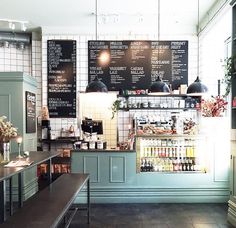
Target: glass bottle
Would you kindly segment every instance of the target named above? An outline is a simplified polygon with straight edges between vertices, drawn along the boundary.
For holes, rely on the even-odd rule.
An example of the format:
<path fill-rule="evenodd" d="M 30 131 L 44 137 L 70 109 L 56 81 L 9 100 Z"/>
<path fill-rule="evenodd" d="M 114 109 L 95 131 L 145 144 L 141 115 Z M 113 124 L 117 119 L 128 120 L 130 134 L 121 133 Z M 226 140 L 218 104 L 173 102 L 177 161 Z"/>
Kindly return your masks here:
<path fill-rule="evenodd" d="M 173 172 L 173 163 L 172 159 L 170 159 L 169 166 L 169 171 L 172 172 Z"/>

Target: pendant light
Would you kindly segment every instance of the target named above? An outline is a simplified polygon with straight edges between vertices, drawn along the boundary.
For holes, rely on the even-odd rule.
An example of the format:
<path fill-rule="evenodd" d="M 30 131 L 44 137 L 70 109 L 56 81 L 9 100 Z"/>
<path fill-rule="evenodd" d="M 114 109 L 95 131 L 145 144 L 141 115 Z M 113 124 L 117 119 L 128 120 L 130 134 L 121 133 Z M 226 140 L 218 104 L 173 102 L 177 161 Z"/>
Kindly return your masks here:
<path fill-rule="evenodd" d="M 86 88 L 86 93 L 93 92 L 108 92 L 108 90 L 105 84 L 99 80 L 98 76 L 96 75 L 94 80 L 88 84 L 88 86 Z"/>
<path fill-rule="evenodd" d="M 200 31 L 199 12 L 199 0 L 198 1 L 198 19 L 197 36 L 197 77 L 195 81 L 191 84 L 188 86 L 187 93 L 188 94 L 192 96 L 200 96 L 207 92 L 208 90 L 208 88 L 203 84 L 199 78 L 199 67 L 200 63 L 199 46 L 199 35 Z"/>
<path fill-rule="evenodd" d="M 97 74 L 97 70 L 96 68 L 95 75 L 96 73 L 95 78 L 95 79 L 88 84 L 86 88 L 86 93 L 95 92 L 108 92 L 107 86 L 99 79 Z M 97 40 L 98 33 L 97 28 L 97 16 L 98 18 L 97 10 L 98 12 L 97 7 L 97 0 L 95 0 L 95 28 L 96 42 Z M 96 50 L 97 52 L 97 47 Z M 96 67 L 97 68 L 97 64 Z"/>
<path fill-rule="evenodd" d="M 149 94 L 152 95 L 165 95 L 170 94 L 170 89 L 167 84 L 162 81 L 160 77 L 159 72 L 157 78 L 151 85 L 149 89 Z M 160 0 L 158 0 L 158 42 L 160 41 Z M 159 43 L 158 44 L 158 48 L 157 59 L 159 62 Z"/>
<path fill-rule="evenodd" d="M 170 89 L 169 89 L 168 85 L 161 80 L 159 74 L 155 82 L 151 84 L 149 91 L 149 93 L 155 95 L 155 94 L 158 95 L 165 95 L 170 93 Z"/>

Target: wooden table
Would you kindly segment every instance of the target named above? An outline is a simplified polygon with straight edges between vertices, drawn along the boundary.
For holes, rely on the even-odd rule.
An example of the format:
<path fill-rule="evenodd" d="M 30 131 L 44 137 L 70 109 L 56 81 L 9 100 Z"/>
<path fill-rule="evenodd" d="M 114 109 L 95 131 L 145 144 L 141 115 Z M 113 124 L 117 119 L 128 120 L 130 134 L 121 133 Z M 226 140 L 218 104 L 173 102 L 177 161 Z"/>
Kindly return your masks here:
<path fill-rule="evenodd" d="M 47 163 L 48 165 L 47 173 L 48 175 L 48 183 L 51 183 L 52 178 L 51 173 L 51 159 L 57 156 L 62 152 L 54 151 L 47 152 L 45 151 L 33 151 L 28 154 L 29 155 L 28 159 L 33 162 L 30 166 L 24 167 L 12 167 L 8 168 L 4 167 L 4 163 L 0 165 L 0 223 L 3 223 L 6 219 L 6 190 L 5 192 L 6 186 L 6 180 L 9 180 L 9 201 L 10 215 L 12 215 L 13 211 L 12 190 L 12 176 L 17 175 L 18 175 L 18 207 L 22 207 L 23 205 L 22 189 L 23 181 L 23 172 L 30 168 L 31 168 L 42 163 Z M 16 158 L 17 154 L 11 154 L 10 156 L 10 160 L 16 160 Z M 26 159 L 27 158 L 23 158 L 22 160 Z"/>
<path fill-rule="evenodd" d="M 57 179 L 43 190 L 36 194 L 24 203 L 24 207 L 15 212 L 10 218 L 1 225 L 1 227 L 6 228 L 47 228 L 64 227 L 69 227 L 71 222 L 78 209 L 79 211 L 78 205 L 73 204 L 75 199 L 84 186 L 87 185 L 87 207 L 82 209 L 87 209 L 87 221 L 89 225 L 90 211 L 90 195 L 89 174 L 72 173 L 74 174 L 69 174 L 63 174 Z M 70 209 L 70 214 L 67 213 Z M 68 215 L 70 216 L 68 219 Z"/>

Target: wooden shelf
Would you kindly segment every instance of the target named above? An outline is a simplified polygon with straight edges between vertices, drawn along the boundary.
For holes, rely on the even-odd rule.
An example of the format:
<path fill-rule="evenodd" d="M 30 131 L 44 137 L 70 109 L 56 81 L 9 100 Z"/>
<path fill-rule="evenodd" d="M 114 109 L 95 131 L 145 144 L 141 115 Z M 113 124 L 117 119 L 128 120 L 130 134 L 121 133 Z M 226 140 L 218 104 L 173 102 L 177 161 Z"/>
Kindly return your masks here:
<path fill-rule="evenodd" d="M 70 137 L 72 138 L 68 137 L 64 137 L 66 138 L 62 138 L 52 139 L 54 140 L 50 139 L 40 139 L 40 142 L 45 143 L 73 143 L 79 141 L 79 138 L 77 137 Z"/>
<path fill-rule="evenodd" d="M 157 107 L 155 108 L 120 108 L 119 111 L 123 111 L 136 110 L 181 110 L 185 111 L 190 110 L 194 110 L 198 111 L 198 109 L 196 108 L 163 108 Z"/>
<path fill-rule="evenodd" d="M 70 164 L 71 160 L 71 158 L 69 157 L 56 157 L 52 159 L 52 163 L 55 164 Z"/>
<path fill-rule="evenodd" d="M 154 138 L 157 137 L 167 138 L 170 137 L 174 138 L 173 137 L 179 138 L 183 137 L 182 138 L 184 137 L 189 138 L 196 138 L 198 137 L 199 139 L 199 135 L 191 135 L 185 134 L 181 135 L 175 134 L 163 134 L 149 135 L 143 134 L 145 135 L 135 135 L 135 137 L 151 138 L 154 137 Z"/>
<path fill-rule="evenodd" d="M 205 175 L 206 171 L 140 171 L 140 174 L 148 173 L 148 174 L 152 173 L 167 174 L 178 174 L 182 173 L 180 174 L 186 174 L 184 173 L 188 174 L 199 173 L 197 174 L 202 173 L 204 173 Z"/>
<path fill-rule="evenodd" d="M 161 95 L 156 95 L 140 94 L 132 94 L 128 95 L 118 95 L 118 97 L 122 97 L 126 98 L 133 97 L 164 97 L 162 98 L 167 97 L 167 98 L 170 97 L 182 97 L 186 98 L 187 97 L 199 98 L 202 96 L 192 96 L 185 94 L 177 94 Z"/>

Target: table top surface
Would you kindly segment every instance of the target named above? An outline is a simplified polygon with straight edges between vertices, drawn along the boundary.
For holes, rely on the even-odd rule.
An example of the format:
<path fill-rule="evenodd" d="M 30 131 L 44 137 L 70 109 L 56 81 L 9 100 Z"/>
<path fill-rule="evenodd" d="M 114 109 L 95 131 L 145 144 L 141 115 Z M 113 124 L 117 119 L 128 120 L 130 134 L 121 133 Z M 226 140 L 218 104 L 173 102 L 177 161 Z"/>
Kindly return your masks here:
<path fill-rule="evenodd" d="M 69 208 L 80 191 L 87 182 L 89 178 L 89 174 L 81 174 L 78 173 L 74 174 L 64 174 L 56 180 L 49 186 L 35 195 L 24 203 L 24 207 L 17 211 L 11 218 L 1 225 L 1 227 L 14 227 L 21 228 L 32 227 L 36 228 L 49 227 L 56 227 L 57 225 L 63 217 L 65 213 Z"/>
<path fill-rule="evenodd" d="M 0 181 L 7 179 L 14 175 L 24 171 L 30 168 L 39 164 L 47 161 L 48 160 L 61 154 L 61 151 L 30 151 L 29 153 L 29 157 L 27 158 L 22 158 L 22 160 L 30 159 L 28 160 L 33 162 L 31 165 L 23 167 L 4 167 L 5 164 L 3 163 L 0 164 Z M 10 161 L 15 160 L 17 160 L 16 156 L 19 154 L 14 153 L 12 154 L 10 154 Z"/>

